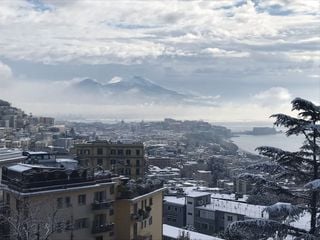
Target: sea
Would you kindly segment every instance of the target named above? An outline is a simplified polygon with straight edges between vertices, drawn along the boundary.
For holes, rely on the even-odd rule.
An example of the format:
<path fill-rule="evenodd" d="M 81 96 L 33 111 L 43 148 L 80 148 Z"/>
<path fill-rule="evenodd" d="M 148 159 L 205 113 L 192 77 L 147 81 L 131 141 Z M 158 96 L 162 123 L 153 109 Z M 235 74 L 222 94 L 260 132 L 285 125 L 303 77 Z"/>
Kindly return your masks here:
<path fill-rule="evenodd" d="M 276 147 L 288 151 L 298 151 L 301 146 L 305 140 L 303 136 L 298 136 L 294 135 L 287 137 L 285 133 L 284 134 L 285 129 L 277 128 L 275 130 L 283 131 L 282 133 L 267 135 L 256 135 L 236 134 L 236 137 L 232 137 L 231 139 L 239 148 L 243 150 L 252 153 L 257 154 L 259 153 L 254 150 L 258 147 L 263 146 L 267 146 Z M 227 127 L 233 132 L 237 132 L 250 131 L 254 127 L 273 127 L 272 123 L 221 123 L 221 125 Z"/>

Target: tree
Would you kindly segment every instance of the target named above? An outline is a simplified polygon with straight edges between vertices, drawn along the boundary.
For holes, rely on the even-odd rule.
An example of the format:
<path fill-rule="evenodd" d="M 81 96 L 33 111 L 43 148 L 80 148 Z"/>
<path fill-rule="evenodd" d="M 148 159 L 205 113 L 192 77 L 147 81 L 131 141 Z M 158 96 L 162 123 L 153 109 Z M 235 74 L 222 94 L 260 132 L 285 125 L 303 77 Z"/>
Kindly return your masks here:
<path fill-rule="evenodd" d="M 52 205 L 50 199 L 46 199 L 45 201 L 30 202 L 27 198 L 18 202 L 17 203 L 17 209 L 9 209 L 5 211 L 6 208 L 2 209 L 0 216 L 0 224 L 3 228 L 5 230 L 1 232 L 0 239 L 7 239 L 30 240 L 48 240 L 55 233 L 63 229 L 66 222 L 65 217 L 61 215 L 57 208 Z"/>
<path fill-rule="evenodd" d="M 287 203 L 278 203 L 264 209 L 272 219 L 261 219 L 241 221 L 231 223 L 228 227 L 225 234 L 227 239 L 266 239 L 269 237 L 273 237 L 277 239 L 283 239 L 288 235 L 294 236 L 298 239 L 320 239 L 320 224 L 319 207 L 320 177 L 319 170 L 320 162 L 319 155 L 320 127 L 319 123 L 320 119 L 320 107 L 309 101 L 299 98 L 292 100 L 292 111 L 298 111 L 297 117 L 293 117 L 283 114 L 277 114 L 270 116 L 276 118 L 275 125 L 285 127 L 287 136 L 296 135 L 300 135 L 304 136 L 305 140 L 299 151 L 291 152 L 272 147 L 261 147 L 257 148 L 260 154 L 268 158 L 274 166 L 267 171 L 263 170 L 261 174 L 243 173 L 239 177 L 258 185 L 262 191 L 285 195 L 291 198 L 293 204 Z M 301 229 L 293 227 L 290 222 L 298 220 L 302 213 L 310 219 L 310 229 Z M 294 183 L 295 189 L 280 183 L 281 181 Z M 262 163 L 261 166 L 266 166 L 266 163 Z"/>

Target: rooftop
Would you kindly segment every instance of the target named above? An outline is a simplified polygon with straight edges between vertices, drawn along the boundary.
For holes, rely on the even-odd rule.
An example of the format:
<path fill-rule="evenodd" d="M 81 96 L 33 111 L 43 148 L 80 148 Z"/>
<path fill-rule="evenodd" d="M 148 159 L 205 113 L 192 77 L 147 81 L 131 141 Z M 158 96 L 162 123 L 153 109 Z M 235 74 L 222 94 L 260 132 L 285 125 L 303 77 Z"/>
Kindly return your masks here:
<path fill-rule="evenodd" d="M 174 239 L 178 239 L 178 238 L 184 231 L 186 235 L 188 233 L 190 240 L 223 240 L 223 239 L 215 237 L 208 235 L 203 234 L 196 232 L 187 230 L 180 228 L 179 228 L 165 224 L 163 224 L 163 236 L 169 237 Z"/>
<path fill-rule="evenodd" d="M 265 209 L 265 206 L 255 205 L 245 203 L 241 202 L 225 200 L 221 199 L 212 199 L 211 204 L 208 204 L 204 206 L 200 206 L 196 208 L 201 209 L 210 210 L 233 213 L 246 216 L 250 218 L 268 218 L 268 214 L 262 211 Z"/>
<path fill-rule="evenodd" d="M 86 169 L 69 169 L 61 167 L 51 167 L 39 165 L 21 164 L 16 164 L 11 166 L 2 168 L 2 183 L 9 188 L 15 190 L 19 192 L 34 192 L 45 191 L 62 188 L 65 188 L 73 186 L 80 186 L 93 185 L 98 183 L 102 183 L 111 182 L 114 175 L 107 171 L 103 172 L 98 172 L 101 174 L 96 174 Z"/>
<path fill-rule="evenodd" d="M 187 204 L 185 202 L 185 197 L 168 196 L 167 196 L 164 196 L 164 201 L 170 203 L 179 205 L 183 205 Z"/>

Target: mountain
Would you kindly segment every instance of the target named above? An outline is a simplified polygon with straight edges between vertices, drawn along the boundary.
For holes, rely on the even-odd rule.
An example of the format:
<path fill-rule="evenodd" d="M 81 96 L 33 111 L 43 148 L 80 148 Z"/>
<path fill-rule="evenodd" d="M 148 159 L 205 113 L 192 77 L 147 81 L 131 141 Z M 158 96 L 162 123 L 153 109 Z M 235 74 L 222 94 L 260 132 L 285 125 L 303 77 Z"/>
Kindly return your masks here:
<path fill-rule="evenodd" d="M 158 85 L 149 80 L 138 76 L 136 76 L 127 79 L 115 78 L 106 83 L 99 82 L 93 79 L 87 78 L 72 84 L 68 87 L 66 91 L 68 95 L 80 102 L 111 103 L 127 104 L 138 103 L 154 103 L 177 102 L 183 102 L 185 98 L 188 98 L 189 96 L 168 89 Z"/>

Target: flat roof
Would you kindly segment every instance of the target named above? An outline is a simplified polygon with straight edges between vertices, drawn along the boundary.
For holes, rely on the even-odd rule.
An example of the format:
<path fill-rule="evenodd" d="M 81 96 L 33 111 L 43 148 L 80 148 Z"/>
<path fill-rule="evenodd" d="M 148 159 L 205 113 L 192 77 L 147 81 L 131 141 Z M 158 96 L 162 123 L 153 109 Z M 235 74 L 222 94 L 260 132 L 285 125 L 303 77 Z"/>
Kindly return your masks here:
<path fill-rule="evenodd" d="M 165 224 L 163 224 L 163 236 L 169 237 L 174 239 L 178 239 L 179 236 L 184 232 L 189 235 L 190 239 L 191 240 L 223 240 L 223 239 L 215 237 L 208 235 L 203 234 L 196 232 L 187 230 L 180 228 L 179 228 Z"/>
<path fill-rule="evenodd" d="M 204 196 L 211 195 L 211 193 L 207 192 L 191 191 L 189 192 L 188 192 L 186 196 L 189 197 L 200 197 Z"/>
<path fill-rule="evenodd" d="M 175 204 L 180 205 L 185 205 L 185 197 L 168 196 L 167 196 L 164 196 L 164 201 L 166 201 L 166 202 Z"/>
<path fill-rule="evenodd" d="M 263 212 L 266 207 L 267 206 L 255 205 L 249 204 L 241 202 L 227 200 L 221 199 L 212 199 L 211 204 L 208 204 L 204 206 L 200 206 L 196 208 L 200 209 L 218 211 L 230 213 L 247 216 L 247 217 L 252 218 L 264 218 L 268 219 L 268 214 L 265 212 Z"/>

